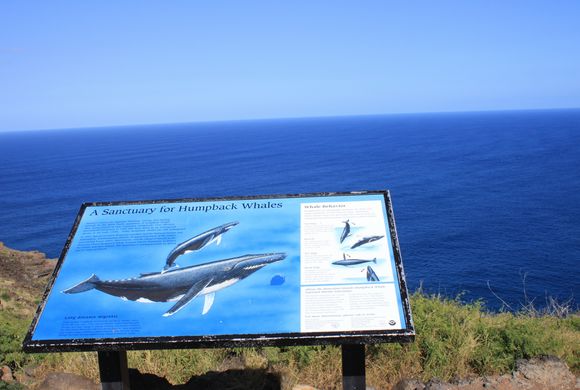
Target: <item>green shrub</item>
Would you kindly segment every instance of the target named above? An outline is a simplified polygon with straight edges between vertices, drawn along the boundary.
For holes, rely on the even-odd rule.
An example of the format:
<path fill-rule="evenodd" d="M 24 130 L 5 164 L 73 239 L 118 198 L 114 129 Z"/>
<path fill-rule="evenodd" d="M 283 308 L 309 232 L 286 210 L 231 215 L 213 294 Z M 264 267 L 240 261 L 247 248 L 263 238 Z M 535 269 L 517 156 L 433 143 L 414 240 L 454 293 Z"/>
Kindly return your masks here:
<path fill-rule="evenodd" d="M 21 351 L 21 345 L 30 322 L 26 319 L 19 318 L 4 311 L 0 312 L 0 313 L 0 365 L 6 365 L 12 368 L 22 367 L 29 359 L 28 355 L 27 355 Z"/>
<path fill-rule="evenodd" d="M 22 385 L 16 382 L 8 383 L 9 382 L 0 381 L 0 390 L 23 390 L 24 388 Z"/>
<path fill-rule="evenodd" d="M 0 292 L 0 300 L 5 301 L 9 301 L 11 300 L 11 296 L 8 292 L 4 291 L 3 290 L 1 294 Z"/>

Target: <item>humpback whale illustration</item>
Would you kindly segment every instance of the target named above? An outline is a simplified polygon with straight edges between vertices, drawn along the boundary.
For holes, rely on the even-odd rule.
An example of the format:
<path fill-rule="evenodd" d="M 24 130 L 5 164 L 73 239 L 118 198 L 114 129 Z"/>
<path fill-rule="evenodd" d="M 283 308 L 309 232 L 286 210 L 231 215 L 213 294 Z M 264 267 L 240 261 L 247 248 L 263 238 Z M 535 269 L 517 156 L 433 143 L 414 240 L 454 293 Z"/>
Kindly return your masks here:
<path fill-rule="evenodd" d="M 366 275 L 367 279 L 367 281 L 380 281 L 378 277 L 374 271 L 371 266 L 367 266 L 366 271 L 367 271 Z"/>
<path fill-rule="evenodd" d="M 340 239 L 340 243 L 342 244 L 345 239 L 350 235 L 350 226 L 348 218 L 345 222 L 344 220 L 343 222 L 345 225 L 341 234 Z"/>
<path fill-rule="evenodd" d="M 173 266 L 173 264 L 177 257 L 190 252 L 200 250 L 214 241 L 219 245 L 222 235 L 240 223 L 236 221 L 221 225 L 193 237 L 181 243 L 171 250 L 167 257 L 165 266 L 163 272 L 165 272 Z"/>
<path fill-rule="evenodd" d="M 385 236 L 380 235 L 382 236 L 372 236 L 364 237 L 351 246 L 351 249 L 354 249 L 358 247 L 366 244 L 372 242 L 376 241 L 380 239 Z"/>
<path fill-rule="evenodd" d="M 230 286 L 254 273 L 269 264 L 280 261 L 286 257 L 286 253 L 268 253 L 266 254 L 252 254 L 175 269 L 164 272 L 157 272 L 142 274 L 139 277 L 121 280 L 101 280 L 94 274 L 86 280 L 62 292 L 68 294 L 74 294 L 96 289 L 107 294 L 133 301 L 146 302 L 161 302 L 178 301 L 162 316 L 169 316 L 181 309 L 197 296 L 204 295 L 205 299 L 202 315 L 206 314 L 210 309 L 214 300 L 215 292 Z"/>
<path fill-rule="evenodd" d="M 366 263 L 370 263 L 371 262 L 376 264 L 376 258 L 372 259 L 373 260 L 365 259 L 353 259 L 349 258 L 349 259 L 346 258 L 346 254 L 343 253 L 343 258 L 344 259 L 335 261 L 331 264 L 343 266 L 353 266 Z"/>

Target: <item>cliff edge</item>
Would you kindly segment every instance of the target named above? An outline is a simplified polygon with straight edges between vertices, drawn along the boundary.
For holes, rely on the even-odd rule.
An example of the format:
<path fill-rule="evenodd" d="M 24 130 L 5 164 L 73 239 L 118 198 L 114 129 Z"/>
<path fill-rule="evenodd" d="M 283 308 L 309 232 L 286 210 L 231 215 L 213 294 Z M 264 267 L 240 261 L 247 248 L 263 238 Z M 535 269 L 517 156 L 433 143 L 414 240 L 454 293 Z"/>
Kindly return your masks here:
<path fill-rule="evenodd" d="M 8 248 L 0 241 L 0 308 L 14 310 L 21 314 L 26 314 L 34 312 L 47 286 L 48 280 L 54 269 L 56 262 L 54 259 L 48 259 L 45 254 L 37 251 L 20 251 Z"/>

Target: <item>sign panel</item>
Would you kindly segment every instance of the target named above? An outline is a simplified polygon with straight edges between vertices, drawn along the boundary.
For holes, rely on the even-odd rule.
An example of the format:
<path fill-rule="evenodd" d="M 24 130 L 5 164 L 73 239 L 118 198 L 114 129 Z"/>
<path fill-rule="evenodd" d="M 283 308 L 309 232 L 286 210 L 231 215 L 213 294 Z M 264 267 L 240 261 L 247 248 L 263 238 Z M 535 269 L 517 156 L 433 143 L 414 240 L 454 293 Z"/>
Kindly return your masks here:
<path fill-rule="evenodd" d="M 169 348 L 257 345 L 282 345 L 400 341 L 410 341 L 414 335 L 389 192 L 360 192 L 256 197 L 83 204 L 47 291 L 24 343 L 25 351 L 46 351 Z"/>

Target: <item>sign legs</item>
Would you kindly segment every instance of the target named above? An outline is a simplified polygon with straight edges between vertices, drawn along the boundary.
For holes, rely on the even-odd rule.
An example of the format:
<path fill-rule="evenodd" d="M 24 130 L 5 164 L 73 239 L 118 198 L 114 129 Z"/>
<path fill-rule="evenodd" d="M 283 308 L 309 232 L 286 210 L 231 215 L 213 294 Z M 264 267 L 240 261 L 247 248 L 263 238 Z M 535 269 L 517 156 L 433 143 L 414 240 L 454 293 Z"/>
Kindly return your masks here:
<path fill-rule="evenodd" d="M 365 345 L 345 344 L 347 345 L 342 345 L 342 361 L 343 383 L 343 390 L 366 390 L 365 371 Z"/>
<path fill-rule="evenodd" d="M 127 361 L 127 355 L 126 351 L 98 351 L 98 357 L 99 369 L 100 373 L 101 387 L 102 390 L 130 390 L 129 379 L 129 375 Z"/>
<path fill-rule="evenodd" d="M 126 351 L 98 351 L 98 357 L 101 385 L 101 390 L 130 390 L 127 357 Z M 366 390 L 365 367 L 365 345 L 352 344 L 342 345 L 342 361 L 343 383 L 343 390 Z"/>

